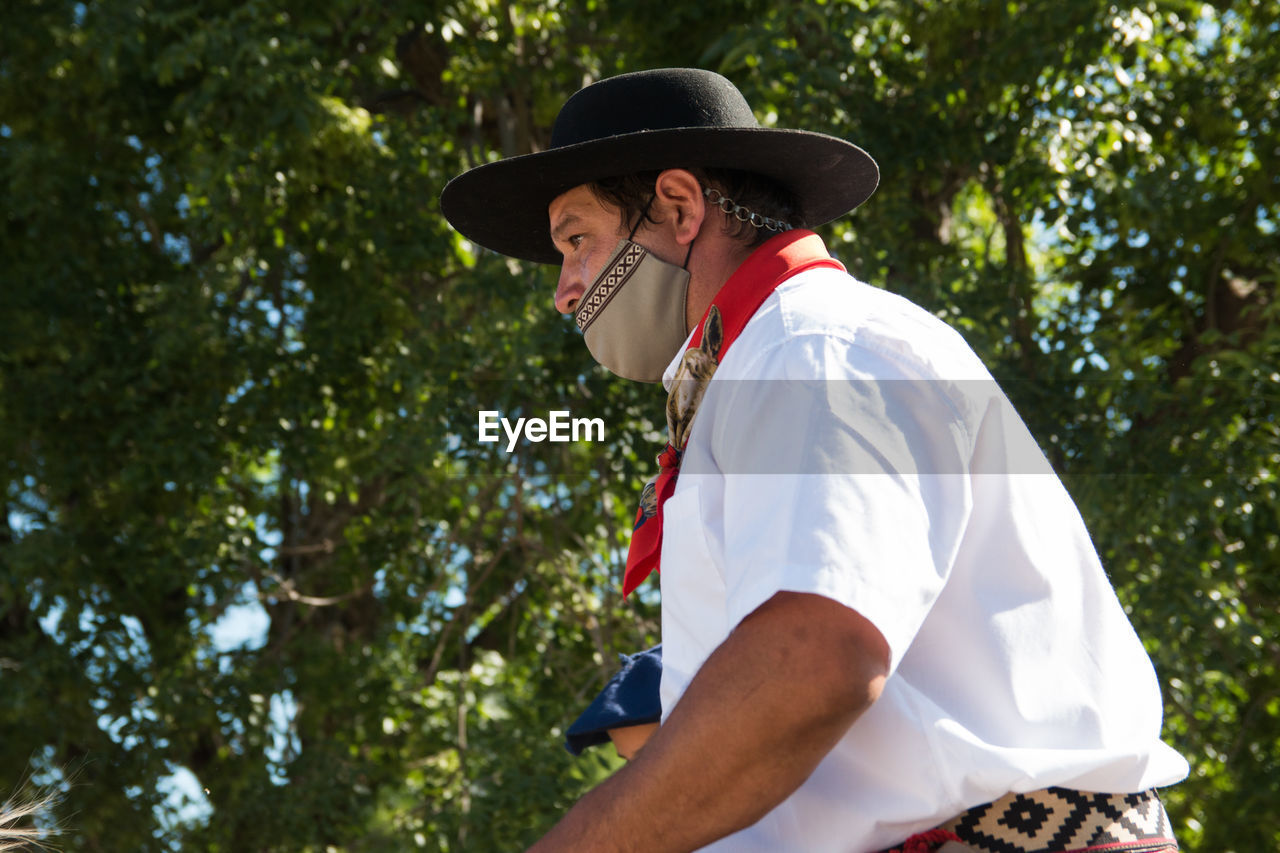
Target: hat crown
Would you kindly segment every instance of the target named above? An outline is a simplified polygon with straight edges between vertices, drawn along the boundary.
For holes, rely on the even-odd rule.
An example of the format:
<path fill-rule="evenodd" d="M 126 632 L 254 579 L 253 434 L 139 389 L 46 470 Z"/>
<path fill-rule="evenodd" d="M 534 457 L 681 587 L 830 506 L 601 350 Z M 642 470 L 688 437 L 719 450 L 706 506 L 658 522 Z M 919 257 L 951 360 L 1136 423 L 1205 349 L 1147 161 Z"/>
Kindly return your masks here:
<path fill-rule="evenodd" d="M 637 132 L 683 128 L 755 128 L 759 126 L 745 98 L 731 82 L 719 74 L 699 69 L 659 69 L 621 75 L 603 80 L 583 88 L 564 104 L 554 124 L 551 140 L 551 149 Z"/>

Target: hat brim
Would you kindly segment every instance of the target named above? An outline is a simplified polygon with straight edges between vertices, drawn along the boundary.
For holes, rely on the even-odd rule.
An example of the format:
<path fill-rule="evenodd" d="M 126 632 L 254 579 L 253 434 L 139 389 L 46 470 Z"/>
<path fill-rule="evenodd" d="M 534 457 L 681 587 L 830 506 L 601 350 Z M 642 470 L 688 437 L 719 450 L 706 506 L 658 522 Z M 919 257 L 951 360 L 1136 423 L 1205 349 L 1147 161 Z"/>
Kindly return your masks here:
<path fill-rule="evenodd" d="M 873 193 L 878 183 L 878 167 L 865 151 L 842 139 L 809 131 L 768 128 L 679 128 L 622 134 L 484 164 L 459 175 L 446 186 L 440 200 L 445 217 L 469 240 L 507 256 L 541 263 L 558 264 L 562 258 L 550 239 L 547 207 L 557 196 L 577 186 L 605 178 L 654 169 L 692 167 L 741 170 L 769 177 L 792 192 L 799 204 L 806 226 L 819 226 L 854 209 Z"/>

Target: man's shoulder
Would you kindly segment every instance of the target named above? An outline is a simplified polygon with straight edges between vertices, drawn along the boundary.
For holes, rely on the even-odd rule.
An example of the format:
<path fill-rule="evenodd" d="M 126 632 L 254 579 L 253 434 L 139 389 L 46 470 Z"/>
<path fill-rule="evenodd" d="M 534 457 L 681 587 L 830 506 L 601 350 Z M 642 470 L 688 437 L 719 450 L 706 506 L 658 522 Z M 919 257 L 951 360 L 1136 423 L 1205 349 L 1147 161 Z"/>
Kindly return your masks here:
<path fill-rule="evenodd" d="M 742 349 L 760 356 L 818 348 L 833 349 L 856 361 L 863 357 L 895 362 L 906 375 L 955 379 L 989 379 L 985 366 L 957 331 L 925 309 L 902 296 L 864 283 L 839 270 L 821 268 L 803 272 L 784 282 L 764 304 L 742 333 Z"/>

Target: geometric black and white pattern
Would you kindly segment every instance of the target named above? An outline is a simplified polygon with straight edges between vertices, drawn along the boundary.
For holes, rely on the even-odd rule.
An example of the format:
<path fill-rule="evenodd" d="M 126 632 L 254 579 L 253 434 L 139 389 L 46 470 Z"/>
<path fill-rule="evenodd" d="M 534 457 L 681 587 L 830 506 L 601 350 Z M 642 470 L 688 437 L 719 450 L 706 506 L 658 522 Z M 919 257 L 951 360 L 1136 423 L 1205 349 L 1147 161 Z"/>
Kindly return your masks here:
<path fill-rule="evenodd" d="M 1089 851 L 1112 853 L 1170 853 L 1178 849 L 1165 809 L 1154 791 L 1131 794 L 1090 793 L 1055 787 L 1024 794 L 1011 794 L 995 802 L 974 808 L 940 827 L 955 833 L 965 845 L 981 853 L 1082 853 Z"/>
<path fill-rule="evenodd" d="M 630 277 L 632 273 L 647 252 L 643 247 L 628 241 L 617 256 L 610 259 L 612 263 L 608 273 L 597 280 L 594 286 L 585 293 L 575 311 L 575 320 L 579 329 L 584 332 L 596 316 Z"/>

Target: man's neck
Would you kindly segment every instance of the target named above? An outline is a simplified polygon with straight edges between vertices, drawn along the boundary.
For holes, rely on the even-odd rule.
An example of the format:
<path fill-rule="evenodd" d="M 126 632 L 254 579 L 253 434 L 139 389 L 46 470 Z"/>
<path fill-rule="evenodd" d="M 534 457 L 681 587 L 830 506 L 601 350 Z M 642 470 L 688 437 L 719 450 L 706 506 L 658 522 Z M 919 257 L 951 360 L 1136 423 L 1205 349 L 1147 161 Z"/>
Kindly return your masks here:
<path fill-rule="evenodd" d="M 755 247 L 746 246 L 740 241 L 718 234 L 719 239 L 706 241 L 706 250 L 702 252 L 703 246 L 695 245 L 690 264 L 691 277 L 686 300 L 686 329 L 691 331 L 700 320 L 716 295 L 733 274 L 755 251 Z M 702 241 L 705 235 L 699 235 L 698 240 Z"/>

